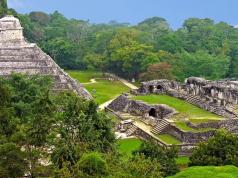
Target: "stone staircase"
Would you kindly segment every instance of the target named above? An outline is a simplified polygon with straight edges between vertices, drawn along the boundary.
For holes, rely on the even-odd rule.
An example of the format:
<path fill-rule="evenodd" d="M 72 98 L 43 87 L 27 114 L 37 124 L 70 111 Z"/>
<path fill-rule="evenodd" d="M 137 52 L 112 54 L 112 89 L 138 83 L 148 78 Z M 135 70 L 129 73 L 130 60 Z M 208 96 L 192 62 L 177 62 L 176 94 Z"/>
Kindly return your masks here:
<path fill-rule="evenodd" d="M 126 134 L 128 137 L 132 135 L 136 132 L 137 128 L 135 125 L 131 125 L 133 126 L 129 128 L 126 132 Z"/>
<path fill-rule="evenodd" d="M 31 46 L 23 47 L 0 48 L 0 76 L 4 77 L 9 75 L 13 73 L 20 73 L 30 75 L 45 75 L 52 76 L 54 82 L 54 86 L 53 91 L 57 91 L 74 90 L 80 95 L 86 98 L 91 98 L 91 96 L 78 82 L 73 79 L 66 73 L 55 63 L 51 57 L 46 54 L 39 48 L 35 45 L 29 45 Z"/>
<path fill-rule="evenodd" d="M 160 123 L 159 121 L 156 126 L 153 128 L 151 132 L 155 134 L 159 134 L 165 130 L 170 124 L 167 120 L 162 119 L 161 121 L 160 119 Z"/>
<path fill-rule="evenodd" d="M 120 116 L 125 120 L 133 119 L 135 117 L 133 116 L 128 113 L 119 113 Z"/>
<path fill-rule="evenodd" d="M 228 104 L 225 106 L 227 110 L 233 113 L 237 116 L 238 116 L 238 105 Z"/>
<path fill-rule="evenodd" d="M 191 95 L 187 95 L 186 100 L 188 102 L 195 105 L 204 105 L 205 103 L 204 99 L 203 101 L 199 96 Z"/>
<path fill-rule="evenodd" d="M 231 112 L 226 111 L 226 108 L 225 108 L 221 106 L 215 105 L 217 104 L 207 102 L 206 100 L 201 98 L 201 97 L 189 94 L 188 96 L 187 94 L 186 101 L 196 106 L 200 106 L 198 107 L 203 108 L 218 115 L 222 116 L 226 118 L 230 118 L 231 119 L 236 117 L 236 115 Z"/>

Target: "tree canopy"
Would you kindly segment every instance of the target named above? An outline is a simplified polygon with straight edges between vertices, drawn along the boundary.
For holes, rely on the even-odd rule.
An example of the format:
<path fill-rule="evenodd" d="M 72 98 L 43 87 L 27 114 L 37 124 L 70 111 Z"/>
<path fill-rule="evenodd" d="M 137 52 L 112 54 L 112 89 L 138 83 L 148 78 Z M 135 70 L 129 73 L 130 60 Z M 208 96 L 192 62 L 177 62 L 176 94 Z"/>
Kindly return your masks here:
<path fill-rule="evenodd" d="M 88 69 L 92 70 L 109 71 L 129 79 L 134 78 L 140 80 L 145 80 L 145 74 L 150 75 L 152 67 L 158 65 L 166 68 L 164 75 L 152 75 L 149 79 L 162 78 L 183 80 L 187 77 L 193 76 L 211 79 L 219 79 L 229 77 L 238 77 L 238 30 L 224 22 L 215 23 L 212 19 L 204 18 L 206 19 L 192 18 L 185 20 L 183 26 L 176 30 L 171 29 L 166 19 L 159 17 L 148 18 L 134 26 L 123 23 L 118 23 L 114 21 L 106 24 L 93 24 L 87 21 L 72 19 L 67 19 L 57 11 L 51 14 L 47 14 L 40 12 L 33 12 L 28 15 L 18 15 L 25 29 L 24 33 L 28 40 L 39 44 L 47 53 L 51 55 L 60 66 L 66 69 L 77 69 L 84 70 Z"/>

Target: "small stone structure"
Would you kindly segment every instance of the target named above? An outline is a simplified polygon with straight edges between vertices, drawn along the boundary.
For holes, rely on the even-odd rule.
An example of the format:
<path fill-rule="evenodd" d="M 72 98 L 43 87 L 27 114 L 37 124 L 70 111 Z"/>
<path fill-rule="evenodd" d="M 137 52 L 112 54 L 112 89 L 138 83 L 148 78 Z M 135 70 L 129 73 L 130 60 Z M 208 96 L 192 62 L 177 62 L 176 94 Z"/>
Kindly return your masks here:
<path fill-rule="evenodd" d="M 169 134 L 173 136 L 179 140 L 183 143 L 191 143 L 193 144 L 202 141 L 206 140 L 215 133 L 215 130 L 210 130 L 202 132 L 194 132 L 184 131 L 180 129 L 172 122 L 168 121 L 170 118 L 178 113 L 176 110 L 166 105 L 162 104 L 155 105 L 151 105 L 141 101 L 137 101 L 132 99 L 127 95 L 123 94 L 113 101 L 107 108 L 112 111 L 124 113 L 128 113 L 134 116 L 138 116 L 137 118 L 146 124 L 151 126 L 152 128 L 151 132 L 155 134 L 155 135 L 160 134 Z M 220 122 L 212 122 L 213 124 L 209 123 L 207 127 L 200 125 L 193 125 L 191 122 L 185 123 L 192 128 L 197 129 L 202 128 L 227 128 L 227 124 L 225 127 L 225 120 Z"/>
<path fill-rule="evenodd" d="M 205 80 L 205 79 L 195 77 L 191 77 L 186 80 L 184 84 L 175 81 L 163 80 L 157 80 L 146 82 L 142 82 L 141 87 L 137 90 L 132 91 L 133 94 L 141 95 L 152 94 L 165 94 L 185 100 L 190 103 L 204 109 L 229 119 L 237 118 L 238 114 L 238 80 L 228 79 L 216 81 Z"/>
<path fill-rule="evenodd" d="M 146 118 L 150 117 L 154 119 L 156 123 L 156 118 L 158 120 L 164 119 L 168 119 L 175 114 L 177 114 L 177 112 L 175 109 L 163 104 L 161 104 L 151 105 L 141 101 L 136 101 L 131 99 L 126 95 L 128 94 L 123 94 L 116 99 L 107 107 L 114 111 L 121 112 L 129 113 L 136 116 L 140 116 Z"/>
<path fill-rule="evenodd" d="M 66 90 L 72 90 L 81 96 L 87 99 L 91 99 L 92 98 L 88 91 L 80 84 L 75 80 L 73 79 L 56 64 L 51 57 L 44 53 L 36 44 L 28 43 L 24 38 L 23 33 L 23 29 L 18 19 L 12 16 L 6 16 L 0 20 L 0 76 L 5 77 L 13 73 L 20 73 L 30 75 L 47 75 L 52 77 L 54 81 L 54 91 L 61 90 L 59 91 Z"/>

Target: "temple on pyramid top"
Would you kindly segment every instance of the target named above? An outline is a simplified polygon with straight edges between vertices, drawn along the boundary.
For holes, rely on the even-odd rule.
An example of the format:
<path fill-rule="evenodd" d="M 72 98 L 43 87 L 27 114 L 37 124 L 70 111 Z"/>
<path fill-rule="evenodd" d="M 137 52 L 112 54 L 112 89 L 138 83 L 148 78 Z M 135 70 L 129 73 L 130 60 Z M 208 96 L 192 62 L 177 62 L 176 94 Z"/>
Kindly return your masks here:
<path fill-rule="evenodd" d="M 1 47 L 10 47 L 14 45 L 15 44 L 19 46 L 20 45 L 27 45 L 24 39 L 23 32 L 23 28 L 22 28 L 20 23 L 18 19 L 12 16 L 7 16 L 1 19 L 0 20 L 0 43 Z M 31 44 L 27 44 L 29 45 L 33 45 Z"/>
<path fill-rule="evenodd" d="M 92 98 L 90 94 L 82 85 L 72 78 L 62 69 L 56 64 L 52 58 L 41 50 L 36 44 L 32 43 L 28 43 L 25 39 L 23 35 L 23 29 L 18 19 L 12 16 L 7 16 L 0 19 L 0 76 L 4 77 L 12 74 L 13 73 L 20 73 L 30 75 L 44 75 L 51 76 L 54 81 L 54 86 L 53 90 L 57 90 L 61 91 L 66 90 L 70 90 L 74 91 L 79 95 L 87 99 L 91 99 Z"/>

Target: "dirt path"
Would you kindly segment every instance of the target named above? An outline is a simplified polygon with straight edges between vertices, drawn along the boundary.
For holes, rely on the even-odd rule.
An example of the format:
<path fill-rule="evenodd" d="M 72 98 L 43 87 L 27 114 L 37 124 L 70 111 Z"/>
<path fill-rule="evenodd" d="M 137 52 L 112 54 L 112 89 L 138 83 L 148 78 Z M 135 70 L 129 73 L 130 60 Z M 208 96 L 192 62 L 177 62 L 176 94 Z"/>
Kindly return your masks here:
<path fill-rule="evenodd" d="M 121 78 L 118 78 L 118 80 L 129 88 L 132 89 L 137 89 L 139 88 L 126 80 Z M 114 98 L 100 105 L 99 106 L 99 110 L 104 110 L 112 101 L 118 97 L 119 96 L 115 96 Z M 98 82 L 94 79 L 90 79 L 90 82 L 88 83 L 82 83 L 85 84 L 91 84 L 96 83 Z"/>
<path fill-rule="evenodd" d="M 119 79 L 119 81 L 123 83 L 123 84 L 127 86 L 131 89 L 138 89 L 138 87 L 136 86 L 124 79 Z"/>

